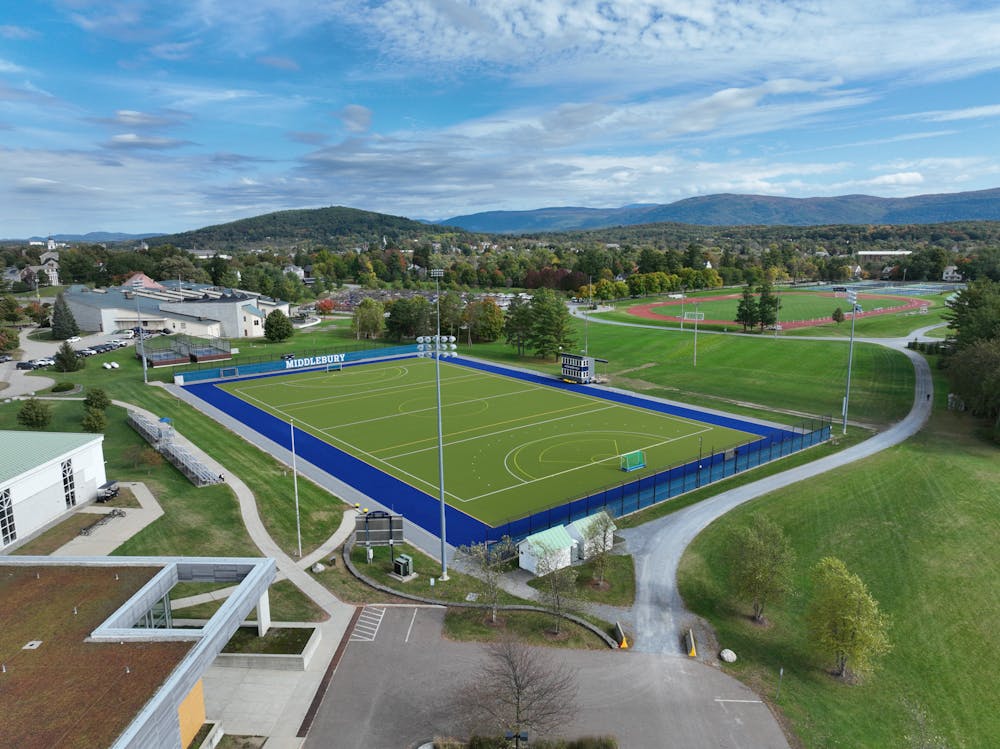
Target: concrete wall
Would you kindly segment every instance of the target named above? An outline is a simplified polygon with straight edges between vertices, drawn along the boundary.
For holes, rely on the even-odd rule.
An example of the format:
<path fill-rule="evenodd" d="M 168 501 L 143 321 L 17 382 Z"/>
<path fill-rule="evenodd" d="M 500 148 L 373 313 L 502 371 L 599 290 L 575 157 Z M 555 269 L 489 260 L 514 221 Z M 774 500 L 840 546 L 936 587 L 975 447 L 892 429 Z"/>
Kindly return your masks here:
<path fill-rule="evenodd" d="M 61 465 L 63 460 L 72 459 L 75 484 L 76 505 L 83 504 L 96 498 L 97 487 L 106 482 L 106 478 L 102 446 L 103 436 L 92 444 L 70 451 L 59 457 L 22 474 L 0 488 L 10 488 L 14 521 L 19 542 L 73 509 L 66 507 Z"/>

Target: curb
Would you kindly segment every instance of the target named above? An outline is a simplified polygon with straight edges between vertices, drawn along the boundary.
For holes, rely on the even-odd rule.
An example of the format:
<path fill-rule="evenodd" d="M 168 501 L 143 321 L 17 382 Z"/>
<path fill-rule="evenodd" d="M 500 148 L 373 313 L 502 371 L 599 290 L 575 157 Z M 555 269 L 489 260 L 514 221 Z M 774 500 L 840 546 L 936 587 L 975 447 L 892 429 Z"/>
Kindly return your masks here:
<path fill-rule="evenodd" d="M 383 585 L 367 577 L 356 568 L 350 558 L 350 553 L 355 544 L 349 539 L 343 545 L 341 554 L 346 568 L 358 579 L 374 589 L 402 598 L 437 606 L 478 609 L 490 609 L 490 605 L 468 602 L 452 602 L 401 592 Z M 573 614 L 560 614 L 565 619 L 571 621 L 587 629 L 600 638 L 611 649 L 619 649 L 619 645 L 613 638 L 598 627 L 586 620 Z M 525 604 L 507 604 L 498 606 L 498 610 L 509 611 L 531 611 L 552 614 L 544 608 Z"/>

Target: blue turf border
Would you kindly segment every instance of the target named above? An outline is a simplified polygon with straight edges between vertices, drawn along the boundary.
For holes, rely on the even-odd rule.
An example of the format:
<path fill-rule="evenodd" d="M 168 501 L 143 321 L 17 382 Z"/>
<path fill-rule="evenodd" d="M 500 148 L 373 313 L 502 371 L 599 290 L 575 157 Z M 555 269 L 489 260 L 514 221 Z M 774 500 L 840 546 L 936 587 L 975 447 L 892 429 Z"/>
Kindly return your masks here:
<path fill-rule="evenodd" d="M 829 439 L 831 431 L 830 419 L 818 420 L 821 426 L 808 432 L 785 429 L 626 394 L 562 382 L 551 377 L 458 358 L 450 363 L 542 385 L 583 393 L 594 397 L 755 434 L 760 439 L 736 449 L 733 453 L 718 453 L 641 478 L 519 518 L 492 527 L 451 506 L 446 506 L 447 541 L 454 546 L 496 539 L 505 534 L 517 540 L 532 533 L 579 519 L 604 508 L 616 518 Z M 439 500 L 296 427 L 295 441 L 297 457 L 309 462 L 433 534 L 440 534 L 440 509 Z M 183 389 L 234 418 L 262 436 L 290 450 L 291 438 L 288 423 L 217 387 L 221 382 L 184 384 Z M 301 372 L 309 369 L 294 369 L 226 379 L 226 383 Z M 417 357 L 413 353 L 400 356 L 381 357 L 379 361 L 397 361 Z M 344 366 L 357 366 L 368 361 L 345 362 Z"/>

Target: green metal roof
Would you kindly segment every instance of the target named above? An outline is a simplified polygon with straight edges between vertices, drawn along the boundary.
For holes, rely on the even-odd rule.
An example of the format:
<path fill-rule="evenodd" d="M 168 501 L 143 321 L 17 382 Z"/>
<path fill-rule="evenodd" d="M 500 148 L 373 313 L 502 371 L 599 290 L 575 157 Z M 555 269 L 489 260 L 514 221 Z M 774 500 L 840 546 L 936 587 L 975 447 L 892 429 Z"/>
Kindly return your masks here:
<path fill-rule="evenodd" d="M 600 515 L 605 514 L 603 510 L 592 515 L 584 517 L 572 522 L 571 525 L 579 532 L 581 536 L 586 537 L 588 530 Z M 617 527 L 612 522 L 611 526 L 612 530 L 617 530 Z"/>
<path fill-rule="evenodd" d="M 0 431 L 0 485 L 28 471 L 86 445 L 103 439 L 103 435 L 79 433 L 44 432 L 28 431 Z"/>
<path fill-rule="evenodd" d="M 569 548 L 577 543 L 569 534 L 563 526 L 557 526 L 531 535 L 525 538 L 523 542 L 528 544 L 537 549 L 558 550 L 556 549 Z"/>

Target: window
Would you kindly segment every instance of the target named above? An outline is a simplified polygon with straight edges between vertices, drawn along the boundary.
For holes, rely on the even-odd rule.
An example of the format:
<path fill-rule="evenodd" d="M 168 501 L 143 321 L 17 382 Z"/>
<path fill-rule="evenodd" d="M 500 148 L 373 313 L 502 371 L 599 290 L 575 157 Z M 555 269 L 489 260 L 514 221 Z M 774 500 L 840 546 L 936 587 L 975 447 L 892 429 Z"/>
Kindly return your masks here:
<path fill-rule="evenodd" d="M 10 490 L 9 488 L 0 493 L 0 546 L 5 546 L 13 542 L 17 537 L 12 508 L 12 502 Z"/>
<path fill-rule="evenodd" d="M 64 495 L 66 507 L 68 509 L 76 505 L 75 486 L 75 480 L 73 472 L 72 460 L 68 459 L 62 463 L 62 475 L 63 479 Z"/>

